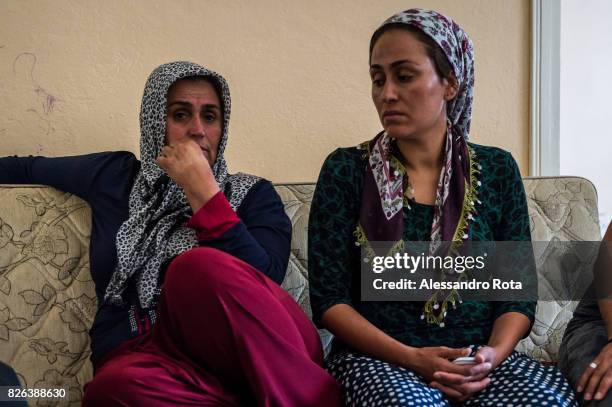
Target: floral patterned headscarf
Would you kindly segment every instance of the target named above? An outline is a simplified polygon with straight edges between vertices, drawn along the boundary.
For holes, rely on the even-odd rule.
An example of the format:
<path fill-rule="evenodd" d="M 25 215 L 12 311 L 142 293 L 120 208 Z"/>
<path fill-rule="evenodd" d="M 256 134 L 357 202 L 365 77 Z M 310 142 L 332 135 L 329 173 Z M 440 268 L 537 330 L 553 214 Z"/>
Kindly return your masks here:
<path fill-rule="evenodd" d="M 441 246 L 441 242 L 461 242 L 470 238 L 469 227 L 474 215 L 477 201 L 476 192 L 478 184 L 476 177 L 477 167 L 474 154 L 467 144 L 471 120 L 474 82 L 474 68 L 473 45 L 466 33 L 451 19 L 434 11 L 410 8 L 387 19 L 373 34 L 370 49 L 380 34 L 393 26 L 407 25 L 417 29 L 432 39 L 443 51 L 451 65 L 458 84 L 458 92 L 455 98 L 447 103 L 447 130 L 443 164 L 437 188 L 431 235 L 430 253 L 435 253 Z M 359 243 L 370 249 L 369 241 L 387 241 L 396 242 L 393 250 L 400 250 L 403 246 L 402 236 L 404 229 L 403 206 L 409 206 L 411 195 L 411 187 L 400 156 L 393 147 L 394 141 L 383 131 L 372 140 L 361 145 L 367 152 L 368 163 L 365 176 L 359 222 L 355 235 Z M 450 293 L 436 292 L 425 305 L 423 317 L 429 323 L 436 323 L 442 326 L 447 307 L 459 301 L 456 291 Z"/>

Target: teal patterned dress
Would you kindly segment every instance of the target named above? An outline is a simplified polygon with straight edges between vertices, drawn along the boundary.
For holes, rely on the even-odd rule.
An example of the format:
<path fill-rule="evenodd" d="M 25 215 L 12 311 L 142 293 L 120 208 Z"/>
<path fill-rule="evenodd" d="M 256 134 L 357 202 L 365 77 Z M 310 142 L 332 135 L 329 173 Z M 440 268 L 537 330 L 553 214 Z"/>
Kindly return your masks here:
<path fill-rule="evenodd" d="M 513 311 L 523 313 L 533 322 L 536 302 L 464 302 L 454 310 L 450 309 L 443 328 L 427 323 L 421 319 L 423 302 L 361 302 L 360 297 L 359 276 L 360 268 L 360 248 L 356 246 L 353 234 L 358 220 L 365 162 L 362 157 L 364 152 L 357 148 L 343 148 L 335 151 L 326 160 L 321 171 L 312 203 L 309 225 L 309 272 L 311 301 L 315 322 L 319 324 L 321 315 L 331 306 L 342 303 L 350 305 L 373 324 L 401 342 L 411 346 L 446 346 L 459 347 L 487 342 L 495 319 L 503 313 Z M 479 179 L 482 184 L 479 188 L 478 214 L 470 229 L 470 241 L 530 241 L 530 234 L 526 198 L 519 169 L 509 153 L 497 148 L 468 143 L 475 153 L 481 167 Z M 405 228 L 403 237 L 405 241 L 429 241 L 434 207 L 412 201 L 409 208 L 404 206 Z"/>

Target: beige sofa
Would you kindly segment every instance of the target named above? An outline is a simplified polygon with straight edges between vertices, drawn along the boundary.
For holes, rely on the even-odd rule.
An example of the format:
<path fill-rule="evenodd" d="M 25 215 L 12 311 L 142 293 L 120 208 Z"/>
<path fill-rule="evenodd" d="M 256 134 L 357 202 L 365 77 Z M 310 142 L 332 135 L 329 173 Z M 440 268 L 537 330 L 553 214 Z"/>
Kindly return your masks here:
<path fill-rule="evenodd" d="M 88 206 L 76 197 L 47 187 L 2 185 L 0 189 L 0 360 L 14 366 L 23 385 L 29 388 L 65 387 L 69 397 L 57 402 L 31 400 L 31 405 L 79 405 L 83 386 L 93 375 L 89 360 L 89 339 L 87 334 L 96 310 L 96 301 L 88 263 L 88 247 L 90 231 L 90 211 Z M 525 178 L 524 183 L 529 199 L 532 238 L 537 241 L 568 240 L 600 240 L 597 216 L 597 196 L 593 185 L 585 179 L 573 177 Z M 307 280 L 307 227 L 310 202 L 314 188 L 312 184 L 277 185 L 293 225 L 293 242 L 288 272 L 283 287 L 289 291 L 306 312 L 310 314 Z M 535 325 L 529 337 L 516 347 L 542 361 L 555 362 L 561 337 L 576 304 L 572 302 L 540 302 L 538 306 Z M 332 338 L 327 332 L 321 331 L 322 342 L 327 346 Z"/>

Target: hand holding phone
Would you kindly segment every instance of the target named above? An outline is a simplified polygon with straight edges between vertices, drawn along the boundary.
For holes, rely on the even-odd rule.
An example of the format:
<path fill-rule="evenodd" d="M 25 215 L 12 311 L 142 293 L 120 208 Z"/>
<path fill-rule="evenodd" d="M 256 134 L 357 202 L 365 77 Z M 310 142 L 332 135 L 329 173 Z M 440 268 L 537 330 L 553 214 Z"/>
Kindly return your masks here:
<path fill-rule="evenodd" d="M 453 363 L 459 365 L 472 365 L 476 364 L 476 358 L 474 357 L 468 356 L 470 357 L 460 357 L 453 360 Z"/>

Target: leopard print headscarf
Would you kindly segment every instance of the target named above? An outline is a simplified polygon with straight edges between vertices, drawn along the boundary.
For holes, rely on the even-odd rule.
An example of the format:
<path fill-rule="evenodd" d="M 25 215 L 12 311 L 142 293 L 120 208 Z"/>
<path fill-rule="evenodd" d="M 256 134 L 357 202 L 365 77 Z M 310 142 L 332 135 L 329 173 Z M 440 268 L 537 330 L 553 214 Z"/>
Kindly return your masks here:
<path fill-rule="evenodd" d="M 120 227 L 116 240 L 118 262 L 106 291 L 105 300 L 114 305 L 123 305 L 132 299 L 125 298 L 124 292 L 130 283 L 135 283 L 140 306 L 145 309 L 154 307 L 161 290 L 160 276 L 163 269 L 173 257 L 198 245 L 195 230 L 184 226 L 192 212 L 182 188 L 169 178 L 155 162 L 165 144 L 167 96 L 170 86 L 181 78 L 199 76 L 210 78 L 214 84 L 222 104 L 223 116 L 223 130 L 213 171 L 216 180 L 228 198 L 233 209 L 237 210 L 250 188 L 261 179 L 247 174 L 229 175 L 223 154 L 227 142 L 231 105 L 229 87 L 222 75 L 190 62 L 172 62 L 160 66 L 151 73 L 145 86 L 140 113 L 141 138 L 140 143 L 141 167 L 134 184 L 129 199 L 129 217 Z"/>

